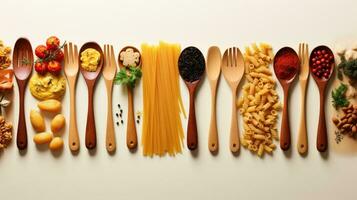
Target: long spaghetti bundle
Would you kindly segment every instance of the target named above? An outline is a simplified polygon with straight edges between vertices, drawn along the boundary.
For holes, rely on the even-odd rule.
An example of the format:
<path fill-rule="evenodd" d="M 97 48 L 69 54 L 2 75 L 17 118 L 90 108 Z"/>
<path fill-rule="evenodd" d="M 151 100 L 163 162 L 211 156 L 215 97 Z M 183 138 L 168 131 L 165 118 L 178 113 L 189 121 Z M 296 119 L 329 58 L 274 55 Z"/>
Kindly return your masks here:
<path fill-rule="evenodd" d="M 179 44 L 171 44 L 160 42 L 158 46 L 145 44 L 142 44 L 142 53 L 143 93 L 143 121 L 142 138 L 143 152 L 144 156 L 150 156 L 157 155 L 162 156 L 167 153 L 172 156 L 182 151 L 182 146 L 184 135 L 180 115 L 181 111 L 185 116 L 180 91 L 178 66 L 178 58 L 181 50 Z"/>

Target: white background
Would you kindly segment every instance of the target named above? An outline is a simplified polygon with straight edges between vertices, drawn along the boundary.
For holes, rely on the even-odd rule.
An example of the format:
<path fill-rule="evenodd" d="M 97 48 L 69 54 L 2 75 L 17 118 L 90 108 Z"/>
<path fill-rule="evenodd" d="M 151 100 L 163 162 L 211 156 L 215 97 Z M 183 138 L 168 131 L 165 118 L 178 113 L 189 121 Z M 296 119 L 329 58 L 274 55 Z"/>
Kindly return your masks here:
<path fill-rule="evenodd" d="M 186 147 L 181 155 L 175 157 L 151 158 L 143 157 L 141 145 L 136 153 L 130 153 L 125 144 L 125 127 L 116 128 L 117 143 L 118 147 L 116 154 L 112 156 L 107 153 L 105 146 L 106 93 L 103 78 L 99 80 L 95 94 L 95 110 L 98 139 L 97 152 L 93 155 L 89 154 L 84 145 L 84 140 L 87 104 L 87 90 L 83 79 L 80 74 L 77 89 L 77 116 L 81 142 L 81 149 L 78 155 L 72 155 L 67 144 L 68 133 L 64 133 L 65 147 L 61 154 L 53 154 L 45 148 L 37 148 L 32 141 L 33 131 L 28 119 L 29 109 L 36 107 L 36 101 L 27 90 L 26 97 L 26 110 L 29 134 L 29 144 L 27 154 L 21 155 L 18 151 L 14 141 L 8 149 L 0 154 L 0 183 L 1 199 L 124 199 L 303 199 L 356 199 L 355 191 L 357 178 L 356 172 L 357 160 L 355 155 L 338 154 L 332 150 L 325 156 L 321 156 L 315 149 L 318 111 L 318 96 L 316 84 L 310 79 L 308 90 L 308 116 L 309 154 L 303 158 L 296 151 L 296 141 L 299 122 L 300 98 L 300 89 L 298 84 L 293 85 L 290 98 L 291 111 L 292 152 L 286 155 L 278 148 L 272 156 L 265 156 L 262 160 L 243 149 L 237 158 L 231 154 L 228 147 L 231 97 L 225 80 L 221 77 L 218 93 L 217 109 L 220 144 L 220 153 L 213 157 L 208 150 L 207 144 L 210 110 L 210 91 L 208 81 L 204 78 L 196 99 L 199 140 L 199 151 L 197 157 L 191 155 Z M 334 45 L 336 41 L 346 38 L 356 37 L 357 31 L 356 1 L 308 0 L 291 1 L 283 0 L 260 1 L 256 0 L 244 1 L 240 0 L 224 1 L 185 0 L 171 1 L 158 0 L 150 1 L 141 0 L 113 1 L 70 0 L 52 1 L 24 1 L 2 0 L 0 7 L 0 38 L 12 47 L 18 37 L 23 36 L 29 38 L 34 47 L 45 42 L 47 36 L 56 35 L 65 40 L 74 42 L 80 46 L 85 42 L 93 40 L 102 45 L 106 43 L 113 44 L 116 50 L 126 45 L 133 45 L 139 47 L 142 42 L 157 42 L 161 39 L 170 42 L 179 42 L 184 47 L 190 45 L 198 46 L 205 55 L 210 45 L 219 45 L 222 51 L 229 46 L 236 45 L 242 48 L 252 42 L 270 42 L 276 51 L 281 47 L 288 45 L 297 49 L 299 41 L 309 42 L 311 48 L 320 44 Z M 121 86 L 114 86 L 113 109 L 117 111 L 116 103 L 120 103 L 124 108 L 124 113 L 126 118 L 126 93 Z M 136 110 L 142 110 L 141 87 L 137 87 L 135 95 Z M 69 94 L 67 90 L 63 103 L 63 113 L 69 118 Z M 15 86 L 13 113 L 17 117 L 18 109 L 18 90 Z M 188 111 L 188 101 L 187 90 L 183 83 L 181 89 L 186 109 Z M 14 117 L 15 132 L 18 118 Z M 138 126 L 139 140 L 142 129 Z M 185 130 L 187 121 L 182 122 Z M 330 138 L 334 137 L 330 130 Z"/>

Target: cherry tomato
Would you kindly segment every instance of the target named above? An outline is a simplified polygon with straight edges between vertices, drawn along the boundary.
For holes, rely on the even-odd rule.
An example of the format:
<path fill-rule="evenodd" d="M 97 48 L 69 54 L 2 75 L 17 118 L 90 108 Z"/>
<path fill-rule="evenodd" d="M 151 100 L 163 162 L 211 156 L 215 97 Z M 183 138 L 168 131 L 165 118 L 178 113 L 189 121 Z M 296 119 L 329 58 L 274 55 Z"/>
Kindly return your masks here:
<path fill-rule="evenodd" d="M 47 68 L 49 72 L 50 72 L 56 75 L 60 73 L 62 68 L 61 64 L 57 61 L 50 61 L 48 64 Z"/>
<path fill-rule="evenodd" d="M 47 72 L 47 63 L 45 62 L 36 62 L 35 65 L 35 71 L 40 74 L 43 75 Z"/>
<path fill-rule="evenodd" d="M 60 40 L 55 36 L 52 36 L 48 38 L 46 42 L 47 50 L 55 50 L 59 48 L 60 44 Z"/>
<path fill-rule="evenodd" d="M 40 46 L 37 46 L 35 50 L 35 54 L 38 58 L 43 59 L 46 57 L 47 57 L 48 53 L 46 46 L 42 45 L 38 45 Z"/>

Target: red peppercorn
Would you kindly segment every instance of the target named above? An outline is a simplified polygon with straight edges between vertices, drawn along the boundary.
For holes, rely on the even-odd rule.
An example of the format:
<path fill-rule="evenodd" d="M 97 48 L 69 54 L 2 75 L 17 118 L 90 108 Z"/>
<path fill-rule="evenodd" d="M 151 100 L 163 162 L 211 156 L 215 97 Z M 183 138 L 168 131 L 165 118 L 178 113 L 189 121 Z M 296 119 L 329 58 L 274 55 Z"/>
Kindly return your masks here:
<path fill-rule="evenodd" d="M 324 57 L 327 58 L 330 56 L 327 54 L 325 54 Z"/>
<path fill-rule="evenodd" d="M 317 55 L 321 55 L 321 51 L 319 49 L 317 52 Z"/>
<path fill-rule="evenodd" d="M 325 59 L 323 58 L 319 61 L 324 62 L 325 62 Z"/>
<path fill-rule="evenodd" d="M 316 64 L 320 65 L 318 64 L 322 63 L 318 60 L 317 62 L 316 60 Z"/>
<path fill-rule="evenodd" d="M 326 50 L 322 50 L 321 53 L 324 54 L 326 53 Z"/>

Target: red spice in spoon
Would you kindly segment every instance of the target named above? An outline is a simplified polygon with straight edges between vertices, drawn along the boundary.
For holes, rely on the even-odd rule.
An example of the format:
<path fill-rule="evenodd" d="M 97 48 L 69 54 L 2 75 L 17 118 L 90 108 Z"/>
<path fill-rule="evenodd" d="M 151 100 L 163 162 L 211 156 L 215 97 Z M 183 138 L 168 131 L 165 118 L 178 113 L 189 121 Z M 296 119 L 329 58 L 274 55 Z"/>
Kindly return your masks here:
<path fill-rule="evenodd" d="M 300 65 L 300 62 L 298 57 L 294 51 L 283 51 L 277 58 L 277 55 L 274 62 L 275 70 L 276 74 L 279 79 L 289 80 L 291 79 L 297 74 L 299 65 Z"/>

